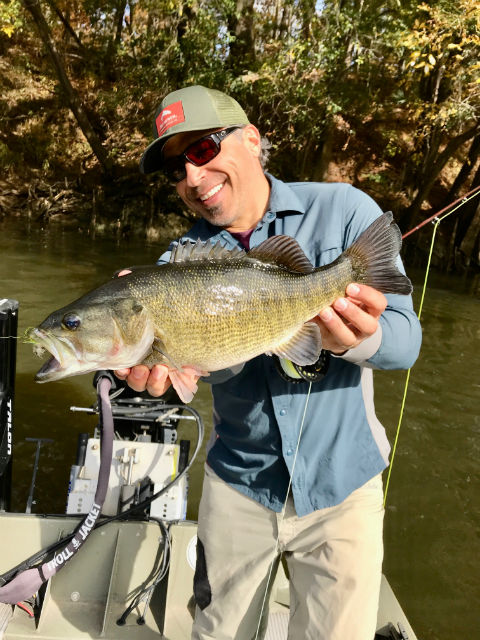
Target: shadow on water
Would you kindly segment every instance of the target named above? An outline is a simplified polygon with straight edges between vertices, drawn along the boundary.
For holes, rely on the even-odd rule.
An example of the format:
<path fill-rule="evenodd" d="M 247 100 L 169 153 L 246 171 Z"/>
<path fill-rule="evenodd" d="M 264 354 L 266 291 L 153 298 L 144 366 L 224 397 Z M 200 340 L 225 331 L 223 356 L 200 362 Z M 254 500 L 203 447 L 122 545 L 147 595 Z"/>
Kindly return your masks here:
<path fill-rule="evenodd" d="M 419 638 L 426 640 L 446 640 L 477 635 L 479 621 L 476 603 L 480 600 L 480 577 L 474 566 L 480 554 L 479 451 L 480 416 L 477 408 L 480 387 L 479 368 L 480 300 L 469 295 L 469 282 L 432 275 L 425 300 L 423 318 L 424 340 L 421 355 L 412 372 L 402 428 L 387 501 L 385 528 L 385 571 Z M 46 315 L 106 280 L 118 269 L 127 265 L 153 263 L 168 244 L 168 239 L 154 246 L 137 241 L 119 243 L 113 239 L 92 238 L 74 230 L 23 228 L 1 224 L 3 243 L 0 261 L 0 297 L 14 298 L 20 301 L 19 332 L 39 323 Z M 91 405 L 95 399 L 91 374 L 40 385 L 32 380 L 42 361 L 34 357 L 30 346 L 18 342 L 13 507 L 24 512 L 36 447 L 24 437 L 43 437 L 55 440 L 42 447 L 35 499 L 37 512 L 64 512 L 70 467 L 74 459 L 78 432 L 92 432 L 97 418 L 68 411 L 71 405 Z M 387 430 L 390 441 L 394 441 L 406 372 L 375 372 L 376 411 Z M 189 518 L 195 518 L 200 495 L 205 449 L 190 475 Z M 193 403 L 206 422 L 207 432 L 211 428 L 209 387 L 203 384 Z M 415 297 L 417 309 L 424 273 L 408 272 L 416 284 Z M 196 435 L 187 422 L 179 437 L 195 439 Z"/>

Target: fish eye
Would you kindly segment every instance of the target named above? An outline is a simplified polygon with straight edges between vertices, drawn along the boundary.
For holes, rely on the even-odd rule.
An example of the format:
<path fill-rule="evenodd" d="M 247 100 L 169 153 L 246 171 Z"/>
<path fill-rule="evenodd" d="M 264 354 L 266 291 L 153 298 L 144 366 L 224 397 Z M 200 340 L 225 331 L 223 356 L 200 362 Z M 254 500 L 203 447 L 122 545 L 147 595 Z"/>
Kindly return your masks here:
<path fill-rule="evenodd" d="M 81 320 L 78 315 L 72 313 L 68 313 L 70 314 L 65 315 L 62 321 L 63 326 L 67 329 L 71 331 L 74 331 L 80 326 Z"/>

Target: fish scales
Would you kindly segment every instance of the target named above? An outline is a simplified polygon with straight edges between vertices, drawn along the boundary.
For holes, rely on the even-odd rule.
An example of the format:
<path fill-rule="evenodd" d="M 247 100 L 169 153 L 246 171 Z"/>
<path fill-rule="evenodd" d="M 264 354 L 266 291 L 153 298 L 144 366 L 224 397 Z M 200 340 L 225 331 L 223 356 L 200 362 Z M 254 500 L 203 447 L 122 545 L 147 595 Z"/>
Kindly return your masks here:
<path fill-rule="evenodd" d="M 300 274 L 245 258 L 240 260 L 165 264 L 147 277 L 132 274 L 130 288 L 135 298 L 150 310 L 166 352 L 173 362 L 180 365 L 187 364 L 211 371 L 242 362 L 288 341 L 302 325 L 342 293 L 352 278 L 352 267 L 348 264 L 340 264 L 327 271 L 315 271 L 310 274 Z"/>

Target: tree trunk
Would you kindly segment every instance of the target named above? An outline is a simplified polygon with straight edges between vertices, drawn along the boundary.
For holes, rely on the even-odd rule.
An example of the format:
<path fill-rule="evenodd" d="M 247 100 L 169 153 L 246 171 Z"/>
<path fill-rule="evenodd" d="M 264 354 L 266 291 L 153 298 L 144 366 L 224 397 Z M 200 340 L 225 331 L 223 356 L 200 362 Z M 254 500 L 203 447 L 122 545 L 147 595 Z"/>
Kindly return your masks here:
<path fill-rule="evenodd" d="M 319 181 L 321 182 L 326 179 L 332 154 L 332 149 L 334 129 L 333 123 L 327 121 L 321 136 L 320 141 L 316 155 L 312 164 L 311 175 L 311 180 L 315 182 Z"/>
<path fill-rule="evenodd" d="M 121 39 L 121 35 L 123 26 L 123 22 L 127 0 L 120 0 L 116 7 L 115 20 L 116 24 L 115 33 L 114 43 L 117 48 L 120 43 Z"/>
<path fill-rule="evenodd" d="M 448 193 L 447 199 L 452 201 L 456 199 L 459 191 L 465 182 L 467 181 L 470 174 L 477 161 L 480 154 L 480 135 L 477 135 L 473 140 L 466 159 L 453 183 L 451 188 Z"/>
<path fill-rule="evenodd" d="M 476 126 L 451 139 L 447 144 L 444 150 L 434 158 L 431 154 L 428 164 L 423 173 L 423 179 L 416 195 L 409 207 L 405 211 L 402 220 L 405 228 L 411 228 L 415 223 L 422 204 L 429 194 L 438 176 L 454 153 L 467 141 L 479 133 L 479 125 Z"/>
<path fill-rule="evenodd" d="M 254 37 L 254 0 L 236 0 L 235 12 L 228 17 L 228 29 L 232 40 L 230 46 L 230 51 L 228 61 L 230 66 L 235 72 L 239 73 L 251 68 L 255 60 Z"/>
<path fill-rule="evenodd" d="M 182 40 L 187 32 L 189 26 L 194 20 L 198 12 L 198 8 L 197 3 L 188 2 L 184 2 L 182 6 L 181 14 L 178 21 L 177 28 L 177 37 L 178 41 L 182 46 Z"/>
<path fill-rule="evenodd" d="M 78 46 L 79 48 L 83 50 L 83 45 L 79 37 L 75 31 L 72 27 L 68 19 L 63 14 L 57 6 L 53 0 L 47 0 L 48 3 L 52 10 L 58 17 L 64 26 L 67 33 L 71 36 Z"/>
<path fill-rule="evenodd" d="M 469 266 L 472 260 L 473 253 L 476 246 L 478 246 L 478 240 L 480 236 L 480 204 L 478 204 L 475 211 L 473 218 L 467 231 L 460 245 L 459 249 L 463 253 L 466 265 Z M 478 263 L 478 256 L 477 261 Z"/>
<path fill-rule="evenodd" d="M 456 245 L 465 255 L 467 259 L 467 264 L 470 259 L 471 254 L 476 243 L 478 232 L 475 220 L 477 213 L 477 206 L 479 193 L 474 199 L 464 204 L 462 210 L 462 214 L 459 218 L 459 225 L 455 240 Z M 470 187 L 473 189 L 480 186 L 480 167 L 478 167 L 475 173 Z"/>
<path fill-rule="evenodd" d="M 301 16 L 302 32 L 302 36 L 304 40 L 308 40 L 311 34 L 311 25 L 313 18 L 315 14 L 316 0 L 300 0 L 299 5 L 300 12 Z"/>
<path fill-rule="evenodd" d="M 25 7 L 31 15 L 39 33 L 40 37 L 46 48 L 54 66 L 58 79 L 67 99 L 68 105 L 72 111 L 95 156 L 98 160 L 104 172 L 108 175 L 112 173 L 113 169 L 113 164 L 102 144 L 92 125 L 80 99 L 76 91 L 71 84 L 66 72 L 63 62 L 57 50 L 49 27 L 44 16 L 40 5 L 39 0 L 22 0 Z"/>

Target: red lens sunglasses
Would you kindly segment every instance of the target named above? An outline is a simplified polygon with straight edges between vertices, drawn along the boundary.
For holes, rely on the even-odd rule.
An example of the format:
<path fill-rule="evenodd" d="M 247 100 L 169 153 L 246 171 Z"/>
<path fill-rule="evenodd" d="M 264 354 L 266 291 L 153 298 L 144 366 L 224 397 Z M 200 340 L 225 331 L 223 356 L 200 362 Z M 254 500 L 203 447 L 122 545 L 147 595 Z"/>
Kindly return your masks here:
<path fill-rule="evenodd" d="M 220 153 L 221 147 L 221 143 L 225 138 L 236 130 L 240 128 L 239 126 L 233 126 L 205 136 L 189 145 L 181 154 L 164 160 L 162 169 L 171 182 L 177 183 L 183 180 L 186 176 L 185 162 L 189 162 L 195 166 L 202 166 L 208 163 Z"/>

